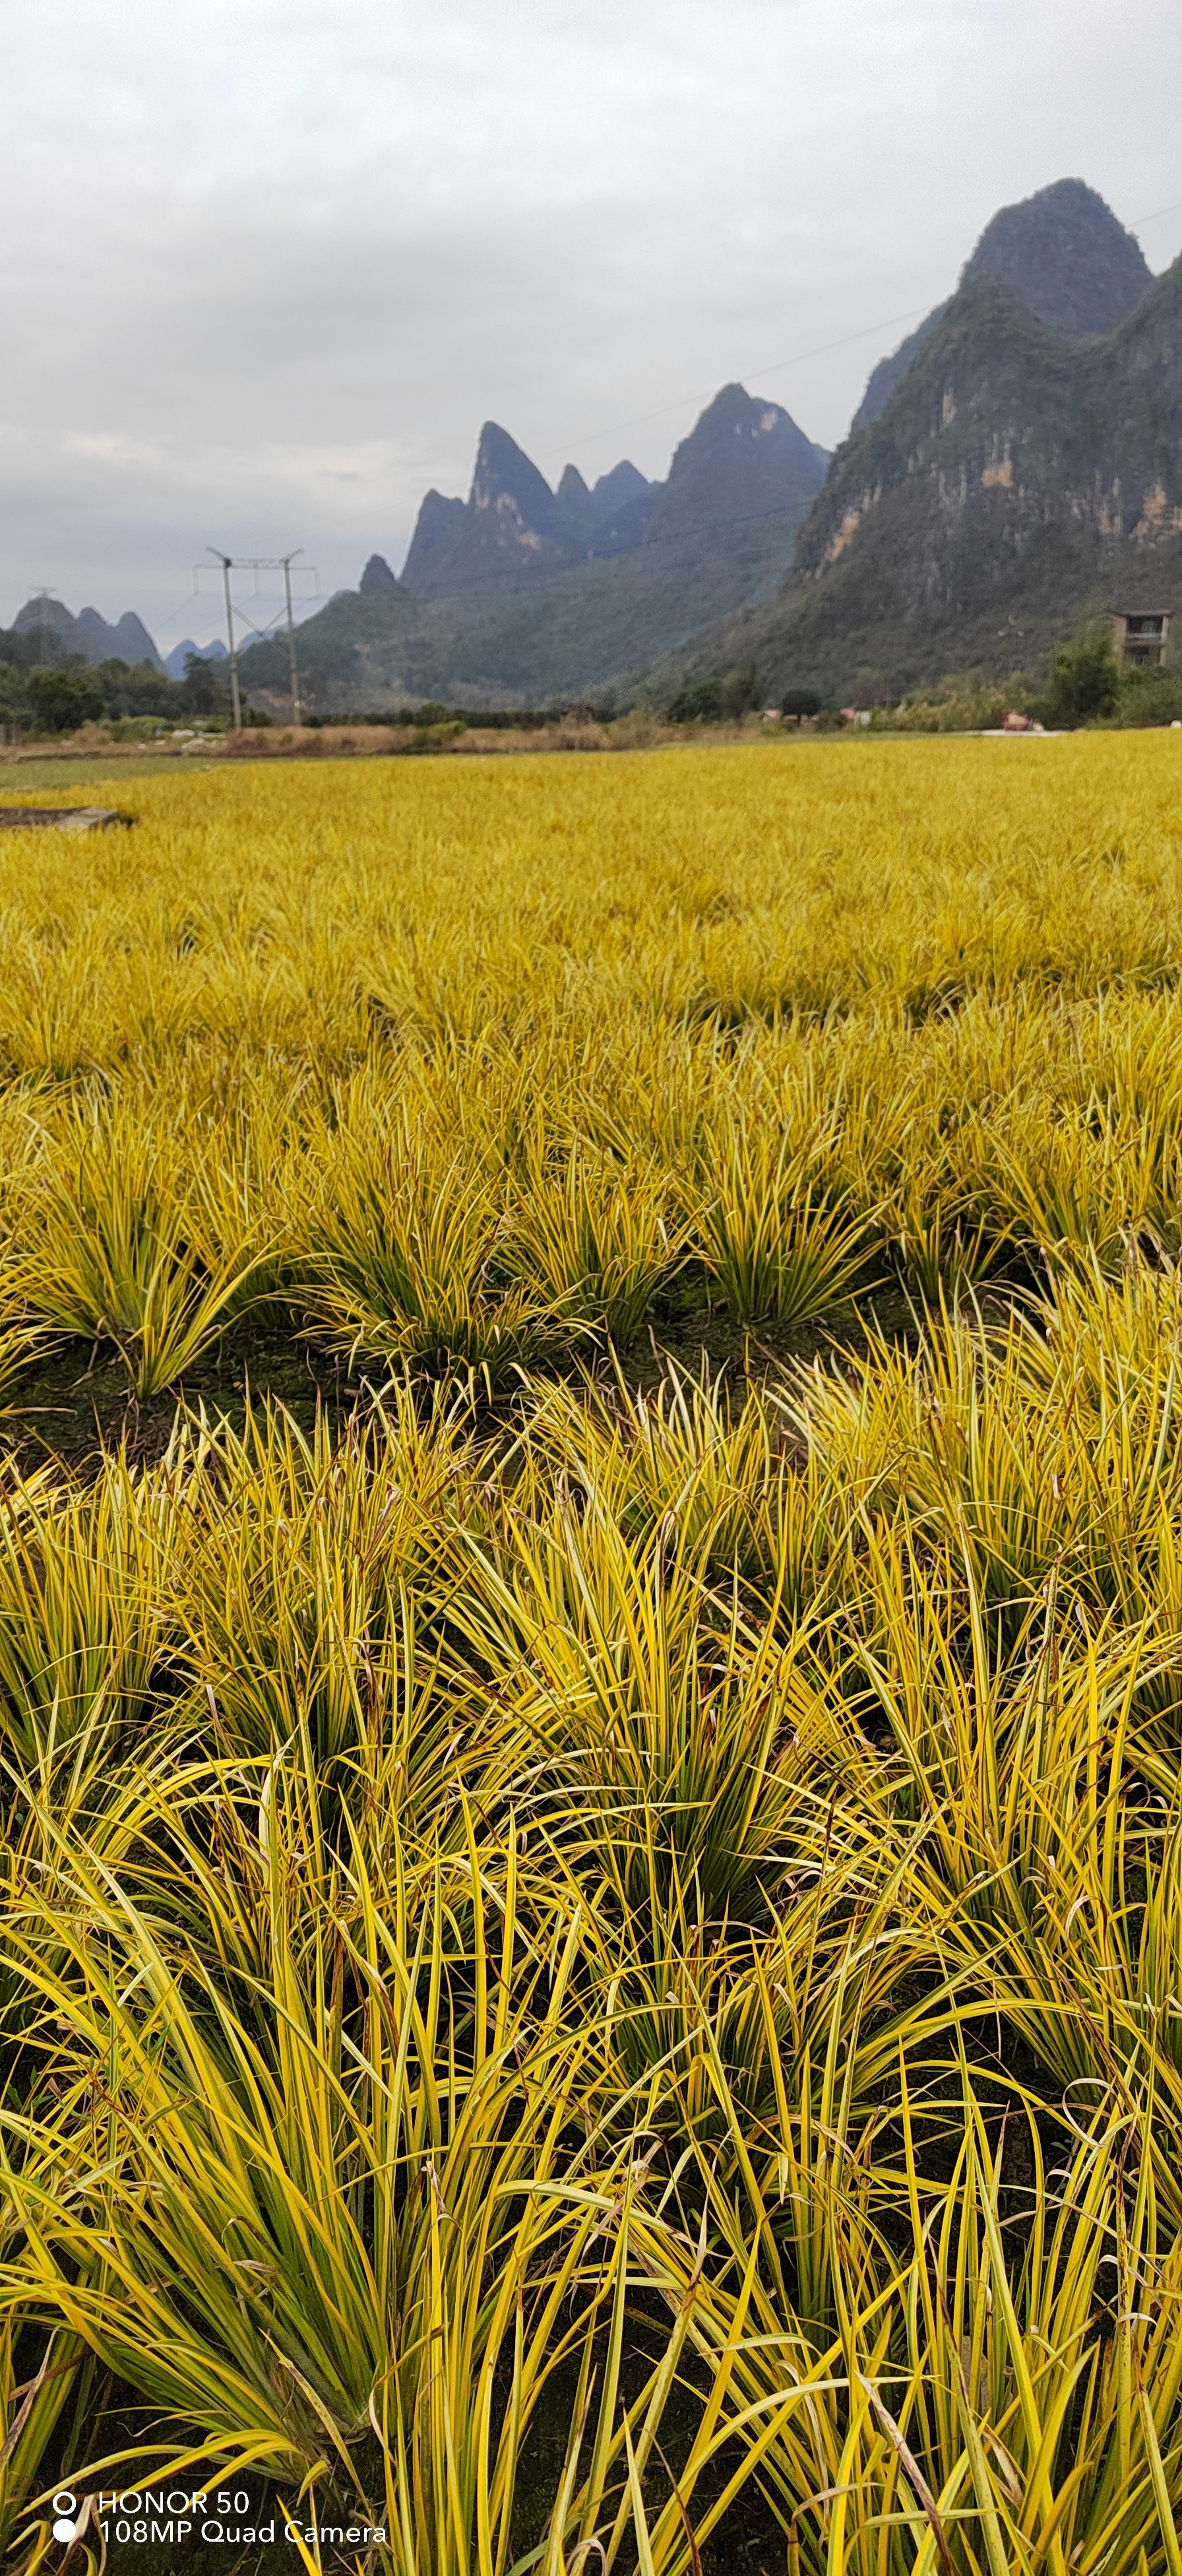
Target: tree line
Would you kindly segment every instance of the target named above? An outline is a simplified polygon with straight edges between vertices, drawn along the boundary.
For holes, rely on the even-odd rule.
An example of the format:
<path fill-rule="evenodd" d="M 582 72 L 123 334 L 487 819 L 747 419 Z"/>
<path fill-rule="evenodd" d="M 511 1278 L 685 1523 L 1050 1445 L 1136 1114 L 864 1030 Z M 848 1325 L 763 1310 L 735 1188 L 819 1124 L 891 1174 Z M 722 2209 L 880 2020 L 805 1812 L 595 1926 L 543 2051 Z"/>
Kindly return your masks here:
<path fill-rule="evenodd" d="M 94 665 L 66 652 L 51 627 L 26 630 L 0 630 L 0 724 L 11 731 L 50 735 L 71 733 L 88 722 L 152 715 L 178 723 L 188 718 L 229 718 L 228 666 L 191 653 L 182 680 L 172 680 L 147 660 L 133 666 L 116 657 Z"/>

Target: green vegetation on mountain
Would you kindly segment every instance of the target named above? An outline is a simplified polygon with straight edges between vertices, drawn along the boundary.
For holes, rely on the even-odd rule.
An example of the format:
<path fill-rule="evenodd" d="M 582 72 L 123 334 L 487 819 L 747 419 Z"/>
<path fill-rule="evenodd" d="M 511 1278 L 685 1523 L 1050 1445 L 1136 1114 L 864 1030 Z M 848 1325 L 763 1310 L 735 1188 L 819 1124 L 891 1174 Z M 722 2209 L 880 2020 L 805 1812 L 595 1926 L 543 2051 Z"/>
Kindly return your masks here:
<path fill-rule="evenodd" d="M 1080 180 L 1070 179 L 1052 184 L 1021 203 L 1001 209 L 989 222 L 963 270 L 960 283 L 986 276 L 999 280 L 1020 303 L 1060 336 L 1075 339 L 1114 331 L 1152 285 L 1152 275 L 1137 242 L 1121 225 L 1101 197 Z M 875 419 L 948 309 L 943 302 L 873 371 L 851 425 L 851 436 Z"/>

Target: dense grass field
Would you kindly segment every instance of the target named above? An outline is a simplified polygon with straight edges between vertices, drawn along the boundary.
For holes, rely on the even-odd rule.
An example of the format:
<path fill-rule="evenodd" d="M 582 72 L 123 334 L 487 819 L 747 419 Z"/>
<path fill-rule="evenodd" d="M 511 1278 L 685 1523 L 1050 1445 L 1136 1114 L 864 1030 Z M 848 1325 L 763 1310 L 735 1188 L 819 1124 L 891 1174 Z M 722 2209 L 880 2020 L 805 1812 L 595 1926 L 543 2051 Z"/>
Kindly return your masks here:
<path fill-rule="evenodd" d="M 4 1807 L 0 2521 L 18 2567 L 63 2564 L 53 2494 L 74 2496 L 71 2569 L 319 2566 L 405 2575 L 1182 2576 L 1182 743 L 1169 735 L 1014 742 L 760 745 L 713 752 L 119 776 L 129 833 L 4 836 L 0 912 L 0 1786 Z M 98 2507 L 99 2494 L 209 2494 L 166 2531 Z"/>

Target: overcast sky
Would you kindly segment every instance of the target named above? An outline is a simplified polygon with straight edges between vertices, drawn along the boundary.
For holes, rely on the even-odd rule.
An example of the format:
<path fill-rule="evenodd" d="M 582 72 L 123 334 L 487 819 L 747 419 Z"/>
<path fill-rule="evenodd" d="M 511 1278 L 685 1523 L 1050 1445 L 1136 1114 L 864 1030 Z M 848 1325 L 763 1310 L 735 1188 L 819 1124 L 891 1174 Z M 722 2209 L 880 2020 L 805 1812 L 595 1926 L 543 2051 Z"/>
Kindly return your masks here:
<path fill-rule="evenodd" d="M 4 386 L 0 415 L 0 622 L 37 586 L 112 616 L 136 606 L 165 646 L 216 628 L 216 599 L 188 600 L 192 563 L 209 541 L 239 552 L 304 547 L 326 590 L 353 583 L 372 548 L 400 565 L 423 489 L 466 492 L 480 421 L 498 418 L 554 481 L 568 457 L 592 480 L 624 453 L 657 475 L 706 398 L 728 378 L 773 396 L 826 445 L 842 437 L 870 367 L 949 286 L 990 213 L 1058 177 L 1077 174 L 1100 188 L 1160 271 L 1182 246 L 1182 11 L 1177 0 L 606 0 L 201 0 L 43 0 L 4 12 Z"/>

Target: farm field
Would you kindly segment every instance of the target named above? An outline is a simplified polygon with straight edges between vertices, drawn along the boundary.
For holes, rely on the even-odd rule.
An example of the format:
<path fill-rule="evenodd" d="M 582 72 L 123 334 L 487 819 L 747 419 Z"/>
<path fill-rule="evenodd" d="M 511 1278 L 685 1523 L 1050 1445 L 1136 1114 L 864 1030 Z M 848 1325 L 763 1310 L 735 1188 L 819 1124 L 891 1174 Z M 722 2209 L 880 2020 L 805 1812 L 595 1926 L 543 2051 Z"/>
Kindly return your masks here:
<path fill-rule="evenodd" d="M 251 767 L 111 779 L 133 831 L 0 841 L 0 1791 L 4 1804 L 0 2523 L 19 2568 L 303 2566 L 396 2576 L 782 2576 L 1181 2576 L 1182 2476 L 1182 746 L 1169 734 L 1011 742 L 816 742 L 606 758 Z M 210 2497 L 190 2511 L 98 2505 L 142 2491 Z"/>

